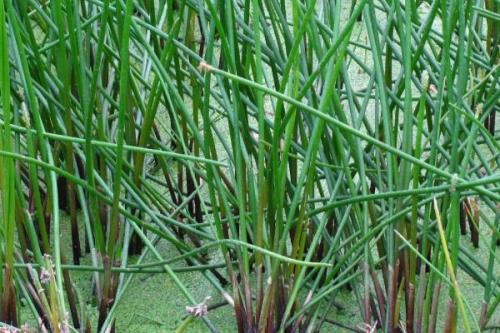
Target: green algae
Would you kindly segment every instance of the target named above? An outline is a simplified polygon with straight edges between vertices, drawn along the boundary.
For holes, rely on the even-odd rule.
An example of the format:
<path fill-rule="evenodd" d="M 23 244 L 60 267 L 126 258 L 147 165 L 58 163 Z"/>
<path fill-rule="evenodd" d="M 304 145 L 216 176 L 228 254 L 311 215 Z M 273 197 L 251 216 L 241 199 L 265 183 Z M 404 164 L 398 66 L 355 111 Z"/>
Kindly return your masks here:
<path fill-rule="evenodd" d="M 195 304 L 189 304 L 185 297 L 167 274 L 141 274 L 134 275 L 130 284 L 119 302 L 115 314 L 117 332 L 132 333 L 154 333 L 175 332 L 183 323 L 188 316 L 185 308 Z M 330 320 L 346 324 L 352 327 L 360 327 L 362 320 L 355 294 L 346 290 L 341 290 L 336 296 L 336 301 L 343 307 L 332 307 L 327 316 Z M 93 329 L 97 327 L 97 310 L 92 290 L 92 272 L 72 271 L 70 275 L 77 291 L 83 309 L 84 317 L 88 319 Z M 178 273 L 183 282 L 194 297 L 201 302 L 206 296 L 211 296 L 210 305 L 219 303 L 223 301 L 222 297 L 199 271 Z M 470 307 L 475 312 L 473 317 L 478 318 L 483 296 L 483 288 L 468 275 L 463 272 L 459 271 L 458 276 L 460 287 Z M 237 327 L 232 307 L 226 304 L 208 312 L 207 317 L 213 325 L 221 332 L 237 332 Z M 71 238 L 69 218 L 62 212 L 61 236 L 62 253 L 71 253 Z M 471 243 L 468 235 L 461 237 L 461 241 L 474 256 L 484 262 L 487 258 L 487 244 L 482 240 L 478 249 L 474 248 Z M 160 241 L 157 245 L 157 249 L 164 258 L 168 258 L 178 255 L 177 250 L 170 244 L 165 241 Z M 200 318 L 194 318 L 185 328 L 185 332 L 201 333 L 209 330 Z M 443 328 L 446 302 L 446 289 L 442 289 L 440 304 L 440 313 L 437 326 Z M 21 307 L 21 323 L 28 322 L 33 328 L 37 322 L 27 307 Z M 341 328 L 328 322 L 324 322 L 320 332 L 350 332 L 350 330 Z M 90 255 L 88 254 L 81 259 L 82 265 L 91 265 Z M 487 237 L 491 231 L 482 223 L 481 228 L 481 234 Z M 492 323 L 500 323 L 500 310 L 494 316 Z M 145 257 L 145 262 L 153 262 L 155 258 L 150 254 Z M 177 263 L 172 267 L 184 267 L 185 263 Z M 491 218 L 493 213 L 486 210 L 486 216 Z M 496 275 L 500 274 L 500 268 L 496 266 Z M 130 257 L 131 264 L 135 261 L 136 257 Z M 212 257 L 218 256 L 215 249 Z M 471 321 L 473 316 L 469 314 Z"/>

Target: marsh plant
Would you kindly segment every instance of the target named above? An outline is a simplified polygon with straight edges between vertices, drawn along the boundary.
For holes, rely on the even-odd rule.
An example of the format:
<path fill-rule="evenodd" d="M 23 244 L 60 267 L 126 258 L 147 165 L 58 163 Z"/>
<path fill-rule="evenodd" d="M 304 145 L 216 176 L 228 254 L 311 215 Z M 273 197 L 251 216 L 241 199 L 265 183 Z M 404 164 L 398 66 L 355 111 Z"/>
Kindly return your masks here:
<path fill-rule="evenodd" d="M 495 125 L 499 96 L 499 2 L 494 0 L 322 0 L 83 0 L 0 0 L 0 184 L 1 200 L 0 267 L 0 322 L 19 327 L 23 321 L 21 308 L 31 312 L 42 332 L 116 332 L 116 309 L 136 273 L 166 274 L 182 292 L 188 313 L 178 331 L 189 331 L 190 322 L 201 319 L 211 333 L 220 331 L 210 319 L 211 300 L 195 297 L 183 280 L 182 269 L 196 272 L 213 286 L 214 294 L 223 294 L 236 319 L 235 332 L 317 332 L 323 327 L 359 332 L 477 332 L 498 329 L 500 290 L 498 245 L 500 217 L 499 132 Z M 81 294 L 72 279 L 72 271 L 91 271 L 96 315 L 85 313 Z M 347 322 L 335 316 L 339 293 L 347 291 L 359 306 L 360 322 Z M 482 305 L 473 305 L 464 291 L 464 278 L 481 293 Z M 159 243 L 168 242 L 175 253 L 162 253 Z M 62 238 L 71 240 L 71 252 L 63 251 Z"/>

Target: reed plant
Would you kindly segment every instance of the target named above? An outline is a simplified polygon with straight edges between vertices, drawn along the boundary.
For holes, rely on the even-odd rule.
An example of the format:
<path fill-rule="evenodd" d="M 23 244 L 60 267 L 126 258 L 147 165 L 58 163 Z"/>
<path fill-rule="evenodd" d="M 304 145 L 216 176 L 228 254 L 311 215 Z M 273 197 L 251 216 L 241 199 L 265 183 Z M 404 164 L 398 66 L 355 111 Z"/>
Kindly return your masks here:
<path fill-rule="evenodd" d="M 2 219 L 0 238 L 0 322 L 19 327 L 21 297 L 44 332 L 113 332 L 118 330 L 116 310 L 137 274 L 165 274 L 184 295 L 189 314 L 177 330 L 187 332 L 193 320 L 202 320 L 211 333 L 220 330 L 210 319 L 211 301 L 194 295 L 180 273 L 193 270 L 208 281 L 234 311 L 237 332 L 317 332 L 331 324 L 353 332 L 477 332 L 498 329 L 500 293 L 498 244 L 500 239 L 500 134 L 496 127 L 499 96 L 499 3 L 494 0 L 398 0 L 319 1 L 315 0 L 116 0 L 0 0 L 0 183 Z M 96 322 L 83 310 L 81 293 L 72 280 L 72 271 L 92 272 L 91 290 L 96 301 Z M 345 322 L 335 316 L 340 292 L 349 291 L 359 310 L 359 323 Z M 482 304 L 476 308 L 464 291 L 466 277 L 482 292 Z M 71 254 L 65 253 L 61 227 L 66 215 L 70 223 Z M 159 241 L 168 242 L 177 253 L 162 252 Z"/>

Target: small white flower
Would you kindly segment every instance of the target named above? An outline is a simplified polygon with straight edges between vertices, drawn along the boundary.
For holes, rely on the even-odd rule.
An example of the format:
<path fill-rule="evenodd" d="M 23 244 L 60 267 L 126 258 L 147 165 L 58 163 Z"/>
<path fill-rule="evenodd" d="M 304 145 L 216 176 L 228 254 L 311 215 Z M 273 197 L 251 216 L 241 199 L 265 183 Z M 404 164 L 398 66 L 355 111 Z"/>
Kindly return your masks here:
<path fill-rule="evenodd" d="M 49 283 L 52 277 L 51 273 L 46 268 L 42 268 L 41 272 L 40 273 L 40 281 L 42 284 L 46 284 Z"/>
<path fill-rule="evenodd" d="M 196 317 L 200 317 L 205 316 L 208 312 L 208 308 L 207 303 L 211 298 L 211 296 L 207 296 L 202 303 L 200 303 L 194 306 L 186 306 L 186 309 L 187 313 Z"/>
<path fill-rule="evenodd" d="M 376 322 L 372 325 L 368 324 L 369 323 L 364 323 L 364 324 L 359 326 L 360 329 L 364 330 L 364 333 L 374 333 L 376 332 L 377 324 L 378 326 L 378 321 L 374 321 Z"/>

